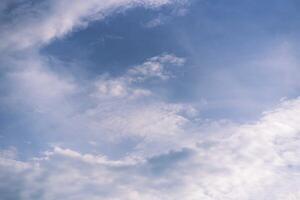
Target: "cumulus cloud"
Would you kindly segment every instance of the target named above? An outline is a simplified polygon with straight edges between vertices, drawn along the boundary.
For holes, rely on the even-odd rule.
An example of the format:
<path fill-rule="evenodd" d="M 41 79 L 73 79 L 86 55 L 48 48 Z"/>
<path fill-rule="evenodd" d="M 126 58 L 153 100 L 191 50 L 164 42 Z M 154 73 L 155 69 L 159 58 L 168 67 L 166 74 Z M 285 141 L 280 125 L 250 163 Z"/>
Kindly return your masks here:
<path fill-rule="evenodd" d="M 84 154 L 72 150 L 57 147 L 32 161 L 25 162 L 17 161 L 15 157 L 6 156 L 7 152 L 1 154 L 1 160 L 6 159 L 6 162 L 1 162 L 1 177 L 6 173 L 7 181 L 1 184 L 2 195 L 12 195 L 16 198 L 27 199 L 80 199 L 84 198 L 93 199 L 197 199 L 211 200 L 220 199 L 230 200 L 241 199 L 298 199 L 300 195 L 297 185 L 299 185 L 299 170 L 300 162 L 298 156 L 300 150 L 298 144 L 300 136 L 299 117 L 300 103 L 298 99 L 284 102 L 277 108 L 267 113 L 258 121 L 252 124 L 242 124 L 230 129 L 222 128 L 223 134 L 199 135 L 193 138 L 193 142 L 182 148 L 176 148 L 171 151 L 154 156 L 146 157 L 138 157 L 130 155 L 117 160 L 112 160 L 100 155 Z M 10 194 L 13 190 L 18 192 Z"/>

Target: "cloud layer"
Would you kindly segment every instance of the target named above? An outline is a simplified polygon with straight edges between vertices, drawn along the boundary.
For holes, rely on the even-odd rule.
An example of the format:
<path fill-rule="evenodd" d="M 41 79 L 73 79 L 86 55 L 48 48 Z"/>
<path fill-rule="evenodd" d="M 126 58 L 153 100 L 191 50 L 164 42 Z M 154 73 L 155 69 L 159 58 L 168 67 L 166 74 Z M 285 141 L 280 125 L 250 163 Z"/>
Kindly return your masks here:
<path fill-rule="evenodd" d="M 45 200 L 67 199 L 74 200 L 88 199 L 127 200 L 179 200 L 183 199 L 192 200 L 279 200 L 283 199 L 292 200 L 300 199 L 299 187 L 300 183 L 300 146 L 300 99 L 283 100 L 280 105 L 266 113 L 259 119 L 252 123 L 237 124 L 226 120 L 209 120 L 201 118 L 201 114 L 192 104 L 173 102 L 155 93 L 166 82 L 176 78 L 176 69 L 186 66 L 186 59 L 170 53 L 164 53 L 147 59 L 117 74 L 103 73 L 87 78 L 79 77 L 65 69 L 65 63 L 39 53 L 42 47 L 79 29 L 83 29 L 95 20 L 103 20 L 108 16 L 134 7 L 157 8 L 178 3 L 183 6 L 182 1 L 170 0 L 91 0 L 87 1 L 73 0 L 36 1 L 15 0 L 0 2 L 0 37 L 4 39 L 0 42 L 1 60 L 1 91 L 6 95 L 0 99 L 1 106 L 23 119 L 24 129 L 9 133 L 15 135 L 15 140 L 22 140 L 22 136 L 28 134 L 31 140 L 39 138 L 44 150 L 37 149 L 29 158 L 23 157 L 17 146 L 0 149 L 0 180 L 6 180 L 0 182 L 0 199 Z M 277 67 L 274 63 L 268 65 Z"/>
<path fill-rule="evenodd" d="M 298 188 L 300 159 L 298 157 L 299 153 L 300 124 L 299 120 L 300 100 L 285 101 L 279 107 L 268 113 L 257 122 L 253 124 L 246 124 L 222 129 L 222 134 L 204 135 L 200 133 L 192 138 L 188 146 L 150 157 L 127 156 L 117 160 L 111 160 L 102 155 L 83 154 L 72 150 L 58 147 L 29 162 L 22 162 L 15 159 L 15 150 L 8 150 L 1 154 L 1 177 L 6 178 L 7 181 L 1 183 L 1 194 L 8 199 L 80 199 L 84 198 L 93 199 L 197 199 L 211 200 L 218 199 L 280 199 L 284 198 L 289 200 L 298 199 L 300 195 Z"/>

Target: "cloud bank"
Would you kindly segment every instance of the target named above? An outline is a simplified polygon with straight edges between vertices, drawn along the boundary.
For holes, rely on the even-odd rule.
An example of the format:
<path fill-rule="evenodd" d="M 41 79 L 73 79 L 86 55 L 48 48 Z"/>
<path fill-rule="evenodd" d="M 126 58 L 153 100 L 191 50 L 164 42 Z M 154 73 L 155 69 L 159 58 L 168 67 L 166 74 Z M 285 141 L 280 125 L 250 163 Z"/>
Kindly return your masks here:
<path fill-rule="evenodd" d="M 15 157 L 15 151 L 9 149 L 1 154 L 1 176 L 7 180 L 0 185 L 1 194 L 8 199 L 80 199 L 84 198 L 93 199 L 205 199 L 280 199 L 284 198 L 289 200 L 298 199 L 300 195 L 298 188 L 299 182 L 299 173 L 300 159 L 296 156 L 300 153 L 299 142 L 300 123 L 298 117 L 300 109 L 300 99 L 284 102 L 279 107 L 268 113 L 255 123 L 251 124 L 238 125 L 229 129 L 222 129 L 223 134 L 204 135 L 200 134 L 194 137 L 186 147 L 174 150 L 158 155 L 150 157 L 127 156 L 117 160 L 111 160 L 102 155 L 84 154 L 68 149 L 57 147 L 50 151 L 44 153 L 44 155 L 27 162 L 18 161 Z"/>

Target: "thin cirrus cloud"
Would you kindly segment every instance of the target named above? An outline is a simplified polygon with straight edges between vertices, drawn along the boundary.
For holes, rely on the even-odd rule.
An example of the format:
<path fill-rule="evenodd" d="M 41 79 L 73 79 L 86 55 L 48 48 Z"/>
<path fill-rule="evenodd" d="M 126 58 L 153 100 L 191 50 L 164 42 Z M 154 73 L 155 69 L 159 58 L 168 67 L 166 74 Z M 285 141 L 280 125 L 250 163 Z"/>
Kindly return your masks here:
<path fill-rule="evenodd" d="M 63 199 L 96 199 L 150 199 L 170 199 L 237 200 L 244 199 L 291 200 L 300 198 L 299 187 L 299 153 L 300 123 L 299 119 L 300 103 L 299 99 L 284 100 L 276 107 L 264 113 L 262 117 L 254 122 L 241 124 L 222 119 L 211 120 L 203 118 L 200 111 L 193 104 L 168 100 L 153 88 L 158 86 L 164 87 L 163 83 L 176 80 L 175 68 L 184 68 L 187 64 L 186 58 L 163 52 L 155 56 L 150 56 L 139 64 L 131 66 L 117 74 L 101 73 L 89 78 L 82 79 L 66 69 L 64 61 L 59 61 L 39 52 L 42 47 L 79 29 L 83 29 L 96 20 L 103 20 L 108 16 L 137 6 L 154 9 L 162 6 L 183 5 L 181 1 L 161 0 L 119 0 L 101 1 L 97 0 L 85 1 L 35 1 L 16 0 L 0 2 L 1 37 L 5 38 L 0 44 L 3 54 L 1 58 L 1 82 L 5 83 L 0 90 L 6 96 L 0 98 L 1 114 L 4 107 L 15 114 L 16 119 L 12 118 L 4 131 L 9 133 L 1 135 L 0 142 L 4 144 L 8 137 L 14 141 L 39 139 L 39 145 L 44 148 L 32 147 L 34 153 L 24 156 L 24 146 L 10 145 L 0 150 L 0 179 L 5 181 L 0 182 L 0 199 L 46 200 Z M 284 78 L 284 87 L 296 84 L 289 69 Z M 262 63 L 284 72 L 279 61 L 273 61 Z M 24 125 L 22 129 L 18 127 L 20 120 Z"/>

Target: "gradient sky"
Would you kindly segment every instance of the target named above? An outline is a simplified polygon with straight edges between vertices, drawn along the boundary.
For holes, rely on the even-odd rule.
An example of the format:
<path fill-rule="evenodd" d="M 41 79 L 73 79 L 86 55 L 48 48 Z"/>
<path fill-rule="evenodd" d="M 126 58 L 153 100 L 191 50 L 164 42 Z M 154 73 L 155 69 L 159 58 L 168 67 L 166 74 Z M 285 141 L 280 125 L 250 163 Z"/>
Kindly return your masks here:
<path fill-rule="evenodd" d="M 298 37 L 300 30 L 300 2 L 292 0 L 110 0 L 0 0 L 0 200 L 163 200 L 296 200 L 300 199 L 300 70 L 300 41 Z"/>

